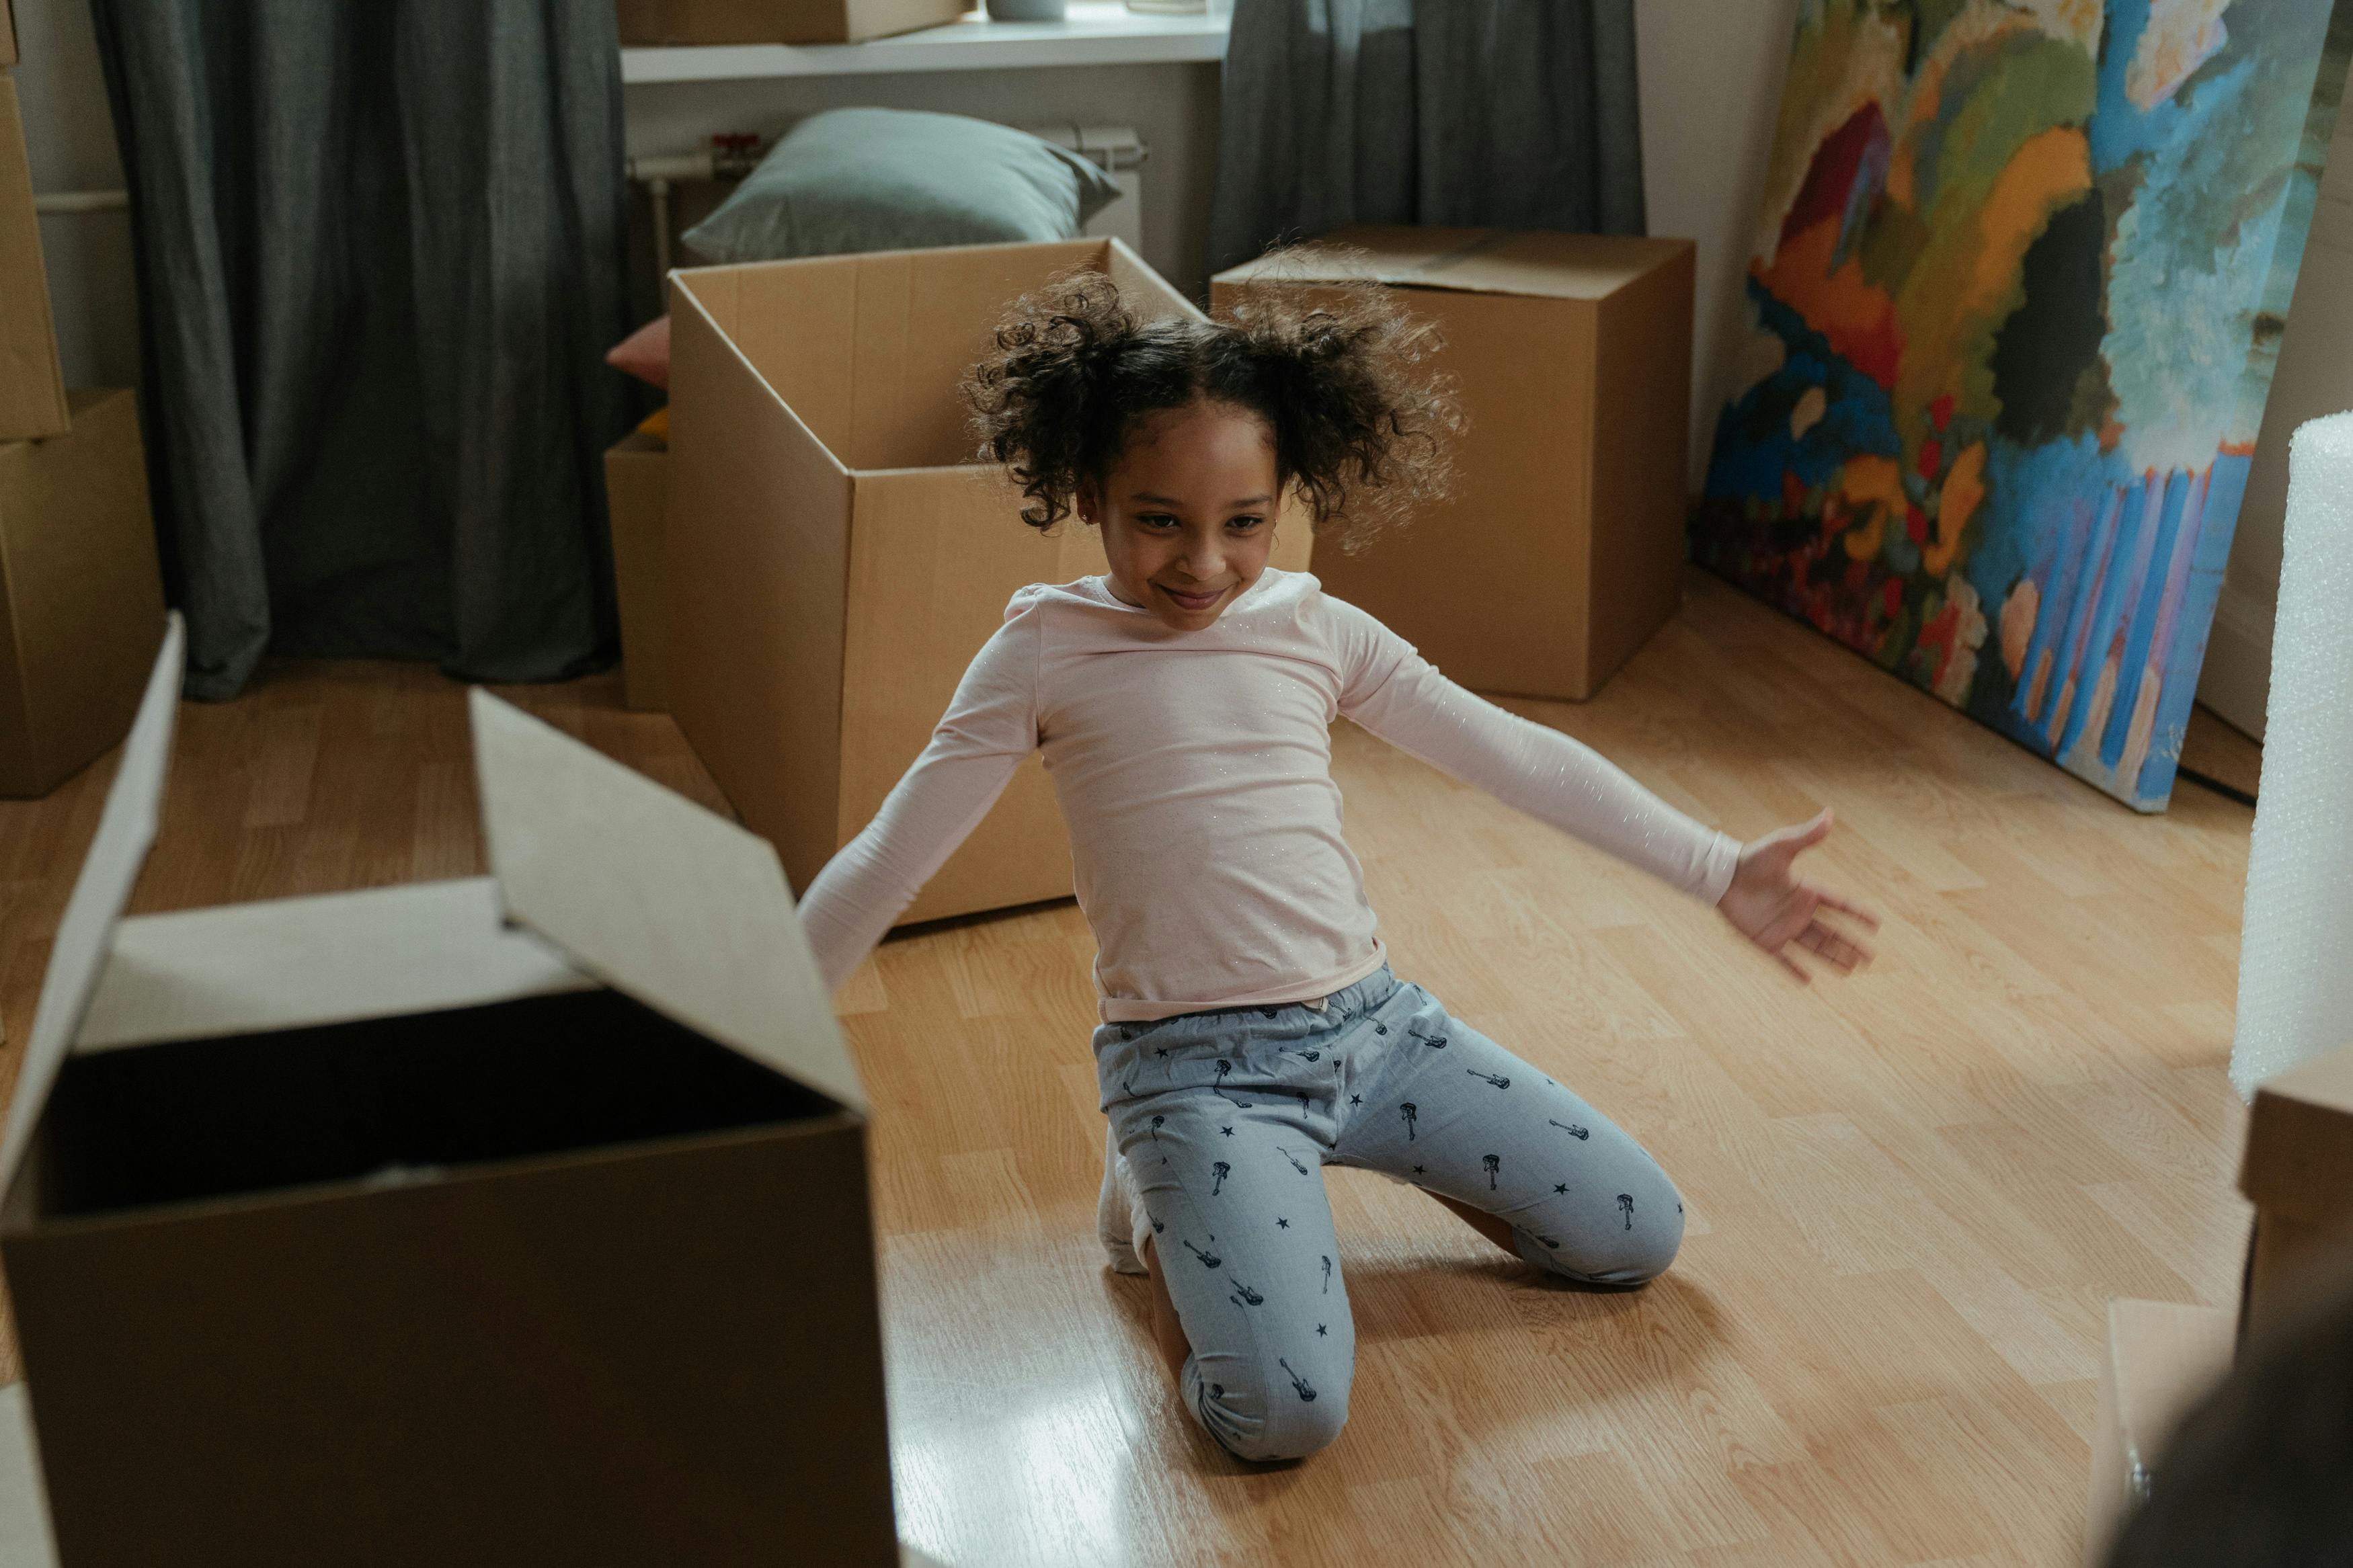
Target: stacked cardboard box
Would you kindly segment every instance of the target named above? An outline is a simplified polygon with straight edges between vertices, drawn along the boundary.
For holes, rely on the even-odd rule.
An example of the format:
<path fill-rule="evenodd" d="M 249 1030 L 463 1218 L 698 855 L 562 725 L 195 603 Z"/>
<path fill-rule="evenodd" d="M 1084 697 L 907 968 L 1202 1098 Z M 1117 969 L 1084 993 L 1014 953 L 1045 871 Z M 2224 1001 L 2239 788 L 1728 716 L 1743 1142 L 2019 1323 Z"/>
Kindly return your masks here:
<path fill-rule="evenodd" d="M 130 391 L 69 393 L 64 385 L 50 307 L 25 140 L 13 77 L 0 73 L 0 795 L 42 795 L 114 745 L 127 730 L 163 625 L 163 603 L 135 401 Z M 5 1 L 0 0 L 0 63 L 13 63 L 16 47 Z"/>
<path fill-rule="evenodd" d="M 57 940 L 0 1146 L 0 1238 L 60 1559 L 75 1568 L 392 1564 L 897 1563 L 865 1158 L 867 1103 L 767 845 L 482 692 L 471 710 L 490 877 L 121 919 L 157 821 L 180 675 L 177 623 L 165 641 Z"/>
<path fill-rule="evenodd" d="M 1103 271 L 1143 315 L 1198 318 L 1198 310 L 1117 240 L 1083 240 L 869 254 L 684 270 L 672 273 L 671 462 L 666 564 L 669 703 L 682 731 L 746 825 L 776 844 L 795 887 L 804 888 L 838 847 L 860 830 L 925 744 L 966 667 L 1020 586 L 1103 572 L 1105 561 L 1092 530 L 1067 521 L 1050 537 L 1025 525 L 1003 468 L 976 465 L 957 385 L 1011 300 L 1073 268 Z M 1042 766 L 1034 757 L 902 918 L 913 921 L 1070 896 L 1072 883 L 1065 834 Z M 1303 518 L 1279 518 L 1272 563 L 1305 571 L 1312 543 Z"/>
<path fill-rule="evenodd" d="M 0 442 L 62 435 L 71 428 L 53 324 L 26 148 L 14 78 L 0 74 Z"/>
<path fill-rule="evenodd" d="M 2353 1266 L 2353 1047 L 2348 1047 L 2272 1079 L 2258 1088 L 2252 1111 L 2239 1186 L 2257 1210 L 2240 1327 L 2250 1341 L 2270 1335 L 2345 1286 Z"/>
<path fill-rule="evenodd" d="M 808 44 L 857 42 L 953 22 L 973 7 L 969 0 L 617 0 L 619 33 L 624 47 L 751 44 Z"/>
<path fill-rule="evenodd" d="M 1490 230 L 1364 226 L 1341 229 L 1318 248 L 1271 254 L 1213 279 L 1213 305 L 1224 311 L 1256 289 L 1293 289 L 1310 302 L 1340 284 L 1371 279 L 1409 294 L 1408 308 L 1443 331 L 1440 369 L 1456 378 L 1469 425 L 1455 451 L 1460 479 L 1454 499 L 1354 555 L 1326 551 L 1317 571 L 1327 590 L 1378 616 L 1453 679 L 1475 689 L 1550 699 L 1588 699 L 1676 611 L 1683 573 L 1694 259 L 1690 240 Z"/>

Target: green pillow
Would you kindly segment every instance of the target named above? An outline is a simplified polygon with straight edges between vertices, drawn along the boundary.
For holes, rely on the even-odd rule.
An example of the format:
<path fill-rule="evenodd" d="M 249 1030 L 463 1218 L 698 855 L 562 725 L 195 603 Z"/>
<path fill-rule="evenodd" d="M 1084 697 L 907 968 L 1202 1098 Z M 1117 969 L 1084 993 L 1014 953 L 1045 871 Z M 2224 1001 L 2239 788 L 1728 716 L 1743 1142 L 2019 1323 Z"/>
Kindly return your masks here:
<path fill-rule="evenodd" d="M 1067 239 L 1121 191 L 1109 174 L 1082 155 L 1001 124 L 945 113 L 861 108 L 820 112 L 794 127 L 718 209 L 682 237 L 694 252 L 721 263 L 964 244 Z"/>

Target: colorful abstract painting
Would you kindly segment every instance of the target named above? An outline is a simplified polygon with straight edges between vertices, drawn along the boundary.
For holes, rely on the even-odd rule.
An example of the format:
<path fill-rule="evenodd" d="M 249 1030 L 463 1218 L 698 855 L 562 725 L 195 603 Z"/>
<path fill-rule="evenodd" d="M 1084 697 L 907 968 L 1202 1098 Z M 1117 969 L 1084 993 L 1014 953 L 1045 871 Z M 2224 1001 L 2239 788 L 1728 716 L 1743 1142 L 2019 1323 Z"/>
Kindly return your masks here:
<path fill-rule="evenodd" d="M 1717 428 L 1693 541 L 1698 561 L 2141 810 L 2166 804 L 2348 60 L 2348 0 L 1803 0 L 1746 285 L 1751 335 Z"/>

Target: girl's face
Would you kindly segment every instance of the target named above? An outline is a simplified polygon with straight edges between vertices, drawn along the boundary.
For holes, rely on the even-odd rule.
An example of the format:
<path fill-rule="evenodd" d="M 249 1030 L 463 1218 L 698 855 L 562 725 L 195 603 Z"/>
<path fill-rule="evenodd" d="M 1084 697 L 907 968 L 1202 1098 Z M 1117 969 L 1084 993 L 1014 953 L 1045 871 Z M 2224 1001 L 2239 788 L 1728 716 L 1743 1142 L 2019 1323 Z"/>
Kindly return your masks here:
<path fill-rule="evenodd" d="M 1261 417 L 1229 404 L 1202 401 L 1139 419 L 1113 470 L 1078 496 L 1082 518 L 1100 529 L 1114 596 L 1151 613 L 1174 630 L 1198 630 L 1208 626 L 1264 572 L 1271 544 L 1279 494 L 1272 436 Z"/>

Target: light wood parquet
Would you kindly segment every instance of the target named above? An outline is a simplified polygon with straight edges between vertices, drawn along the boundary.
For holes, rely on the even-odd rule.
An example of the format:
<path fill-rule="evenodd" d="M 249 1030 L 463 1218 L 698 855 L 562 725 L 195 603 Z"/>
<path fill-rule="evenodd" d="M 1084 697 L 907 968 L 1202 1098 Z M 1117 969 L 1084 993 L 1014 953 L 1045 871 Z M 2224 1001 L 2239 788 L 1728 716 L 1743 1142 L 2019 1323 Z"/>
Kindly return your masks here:
<path fill-rule="evenodd" d="M 1251 1473 L 1226 1459 L 1183 1416 L 1150 1347 L 1142 1283 L 1106 1274 L 1091 1231 L 1102 1137 L 1087 1051 L 1090 938 L 1069 903 L 934 927 L 890 942 L 837 999 L 877 1106 L 873 1159 L 902 1534 L 953 1568 L 1143 1563 L 1812 1565 L 2060 1564 L 2075 1561 L 2105 1299 L 2119 1294 L 2221 1304 L 2233 1296 L 2246 1216 L 2232 1187 L 2243 1113 L 2224 1079 L 2250 811 L 2186 784 L 2167 816 L 2140 817 L 1714 580 L 1694 575 L 1683 614 L 1590 704 L 1512 704 L 1596 745 L 1673 801 L 1744 835 L 1832 805 L 1841 818 L 1819 870 L 1887 915 L 1878 963 L 1856 980 L 1797 988 L 1704 910 L 1342 726 L 1335 766 L 1396 966 L 1643 1137 L 1683 1187 L 1691 1228 L 1678 1268 L 1646 1292 L 1603 1295 L 1543 1283 L 1419 1195 L 1354 1172 L 1330 1177 L 1361 1331 L 1351 1427 L 1305 1466 Z M 381 664 L 286 664 L 236 704 L 185 708 L 162 836 L 134 906 L 143 910 L 474 873 L 480 866 L 460 689 L 427 669 Z M 0 1014 L 13 1043 L 28 1029 L 47 945 L 111 768 L 102 763 L 43 803 L 0 803 Z M 667 719 L 622 712 L 613 677 L 508 694 L 706 804 L 716 795 Z"/>

